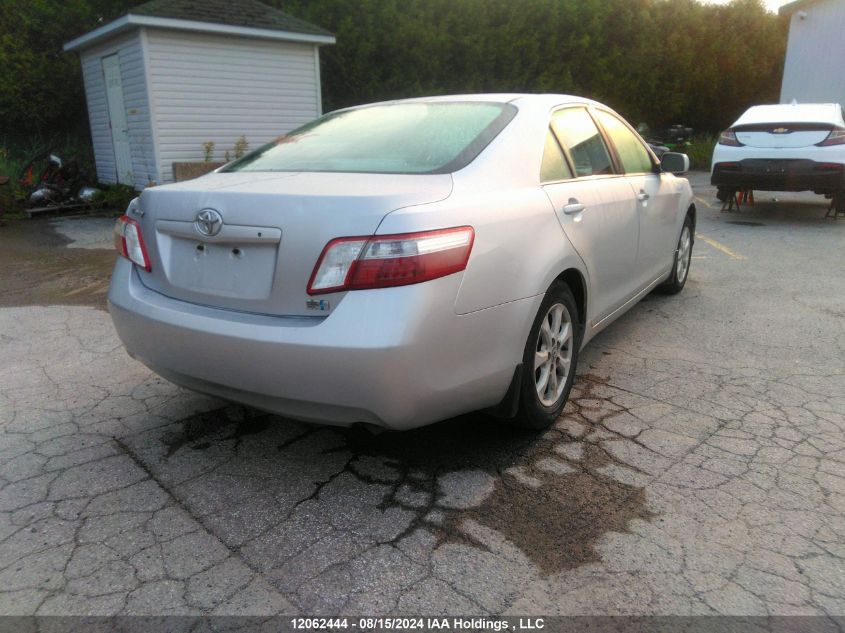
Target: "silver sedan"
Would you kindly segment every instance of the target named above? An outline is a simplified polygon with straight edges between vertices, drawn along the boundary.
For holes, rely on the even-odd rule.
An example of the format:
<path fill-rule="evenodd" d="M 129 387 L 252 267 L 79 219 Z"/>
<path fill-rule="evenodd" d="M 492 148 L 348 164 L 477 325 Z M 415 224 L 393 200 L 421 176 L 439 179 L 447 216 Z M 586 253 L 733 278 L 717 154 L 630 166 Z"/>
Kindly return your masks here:
<path fill-rule="evenodd" d="M 339 425 L 363 424 L 404 430 L 483 408 L 533 428 L 545 428 L 559 416 L 572 386 L 580 348 L 652 289 L 678 293 L 687 282 L 696 214 L 688 181 L 673 174 L 688 170 L 687 156 L 668 153 L 659 162 L 636 132 L 614 111 L 596 102 L 574 96 L 498 94 L 426 98 L 374 104 L 331 113 L 200 179 L 145 190 L 116 224 L 115 243 L 120 254 L 109 290 L 109 309 L 120 337 L 130 354 L 173 383 L 297 419 Z"/>

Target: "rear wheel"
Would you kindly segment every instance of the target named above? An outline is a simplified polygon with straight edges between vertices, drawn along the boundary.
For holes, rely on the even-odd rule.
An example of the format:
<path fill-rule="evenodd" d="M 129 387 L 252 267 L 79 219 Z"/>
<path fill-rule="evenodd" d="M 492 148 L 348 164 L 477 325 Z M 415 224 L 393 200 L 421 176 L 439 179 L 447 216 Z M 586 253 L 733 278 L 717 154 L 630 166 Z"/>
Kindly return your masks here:
<path fill-rule="evenodd" d="M 581 325 L 577 305 L 570 289 L 563 281 L 557 281 L 551 286 L 542 303 L 534 322 L 525 348 L 520 393 L 520 410 L 515 422 L 526 428 L 541 430 L 550 427 L 559 416 L 569 395 L 574 378 L 581 338 Z"/>
<path fill-rule="evenodd" d="M 726 202 L 730 197 L 732 192 L 728 189 L 723 187 L 718 187 L 716 195 L 717 199 L 721 202 Z"/>
<path fill-rule="evenodd" d="M 691 217 L 687 215 L 680 235 L 675 254 L 671 273 L 665 282 L 656 289 L 665 294 L 677 294 L 682 290 L 687 280 L 690 266 L 694 240 L 693 235 L 693 222 Z"/>

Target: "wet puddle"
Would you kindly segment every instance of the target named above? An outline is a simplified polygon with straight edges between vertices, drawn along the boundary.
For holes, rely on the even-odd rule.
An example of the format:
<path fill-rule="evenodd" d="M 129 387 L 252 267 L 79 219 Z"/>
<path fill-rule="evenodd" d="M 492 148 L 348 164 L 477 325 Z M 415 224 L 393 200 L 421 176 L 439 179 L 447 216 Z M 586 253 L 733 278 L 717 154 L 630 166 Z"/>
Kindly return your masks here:
<path fill-rule="evenodd" d="M 480 506 L 450 516 L 447 525 L 458 527 L 461 521 L 471 518 L 503 535 L 523 552 L 546 576 L 601 559 L 595 548 L 599 539 L 608 531 L 625 532 L 630 521 L 634 519 L 652 520 L 652 515 L 646 509 L 645 489 L 622 483 L 597 471 L 612 462 L 610 456 L 599 447 L 587 443 L 576 473 L 552 474 L 541 470 L 528 468 L 528 474 L 542 483 L 536 488 L 516 484 L 504 485 L 504 479 L 497 480 L 493 493 Z M 465 541 L 459 531 L 451 530 L 446 540 Z"/>
<path fill-rule="evenodd" d="M 31 220 L 6 220 L 0 227 L 0 307 L 10 307 L 40 305 L 76 305 L 89 306 L 105 309 L 108 286 L 116 255 L 112 249 L 66 248 L 71 241 L 56 232 L 47 219 L 40 218 Z"/>

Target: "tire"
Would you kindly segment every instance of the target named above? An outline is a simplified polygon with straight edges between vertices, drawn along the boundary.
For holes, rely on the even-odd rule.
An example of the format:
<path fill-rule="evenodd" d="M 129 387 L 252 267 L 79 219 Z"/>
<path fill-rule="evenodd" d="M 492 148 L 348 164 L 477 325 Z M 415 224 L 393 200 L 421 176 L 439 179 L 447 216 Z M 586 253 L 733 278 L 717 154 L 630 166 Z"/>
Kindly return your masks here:
<path fill-rule="evenodd" d="M 731 195 L 731 191 L 723 187 L 718 187 L 717 190 L 716 197 L 719 201 L 724 203 L 728 200 Z"/>
<path fill-rule="evenodd" d="M 694 237 L 693 222 L 691 216 L 687 215 L 684 222 L 674 255 L 672 269 L 670 274 L 666 281 L 656 289 L 663 294 L 677 294 L 683 289 L 688 278 L 694 241 Z"/>
<path fill-rule="evenodd" d="M 532 326 L 525 348 L 520 389 L 520 401 L 519 412 L 514 421 L 520 427 L 542 431 L 552 425 L 559 416 L 568 398 L 574 378 L 582 335 L 582 327 L 576 302 L 567 284 L 557 280 L 548 290 Z M 543 364 L 537 352 L 545 354 L 548 360 Z M 558 316 L 560 325 L 556 326 Z"/>

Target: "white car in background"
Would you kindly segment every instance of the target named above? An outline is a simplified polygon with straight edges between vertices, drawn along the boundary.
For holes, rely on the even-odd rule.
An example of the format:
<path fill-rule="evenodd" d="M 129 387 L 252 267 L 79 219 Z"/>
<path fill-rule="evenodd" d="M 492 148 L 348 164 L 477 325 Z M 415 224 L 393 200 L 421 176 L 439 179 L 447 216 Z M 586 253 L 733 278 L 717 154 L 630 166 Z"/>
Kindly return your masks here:
<path fill-rule="evenodd" d="M 726 200 L 732 191 L 747 190 L 778 191 L 810 191 L 834 198 L 838 212 L 845 211 L 845 116 L 840 104 L 794 104 L 752 106 L 740 118 L 721 134 L 713 154 L 710 183 L 717 187 L 719 200 Z"/>

